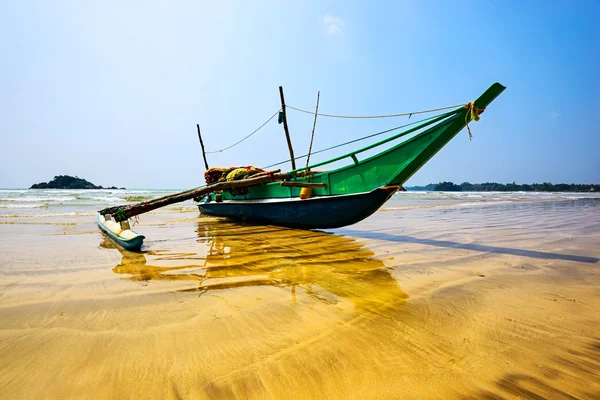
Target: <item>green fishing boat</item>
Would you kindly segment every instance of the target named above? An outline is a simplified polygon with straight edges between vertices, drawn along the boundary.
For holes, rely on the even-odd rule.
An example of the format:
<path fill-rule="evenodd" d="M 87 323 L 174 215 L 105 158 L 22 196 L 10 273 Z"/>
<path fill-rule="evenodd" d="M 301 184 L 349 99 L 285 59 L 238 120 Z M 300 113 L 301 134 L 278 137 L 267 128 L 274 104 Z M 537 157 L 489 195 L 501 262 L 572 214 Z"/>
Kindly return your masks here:
<path fill-rule="evenodd" d="M 197 200 L 200 214 L 227 218 L 261 224 L 269 224 L 307 229 L 335 228 L 353 224 L 369 216 L 377 210 L 414 174 L 455 136 L 473 120 L 479 120 L 481 114 L 495 98 L 503 92 L 505 87 L 496 82 L 476 100 L 467 104 L 422 112 L 449 110 L 439 115 L 405 125 L 411 127 L 400 132 L 398 127 L 346 143 L 352 143 L 386 133 L 391 135 L 378 142 L 334 158 L 285 173 L 275 170 L 270 171 L 262 170 L 232 178 L 230 173 L 225 175 L 208 185 L 136 204 L 112 207 L 100 210 L 99 214 L 117 222 L 126 222 L 128 218 L 171 204 L 191 199 Z M 282 89 L 280 87 L 284 127 L 288 135 Z M 324 166 L 347 161 L 346 165 L 323 171 Z M 209 172 L 202 141 L 198 127 L 206 167 Z M 295 160 L 288 136 L 291 157 L 288 161 Z M 333 117 L 327 114 L 319 114 L 315 111 L 315 122 L 318 115 Z M 250 167 L 235 168 L 242 171 Z"/>

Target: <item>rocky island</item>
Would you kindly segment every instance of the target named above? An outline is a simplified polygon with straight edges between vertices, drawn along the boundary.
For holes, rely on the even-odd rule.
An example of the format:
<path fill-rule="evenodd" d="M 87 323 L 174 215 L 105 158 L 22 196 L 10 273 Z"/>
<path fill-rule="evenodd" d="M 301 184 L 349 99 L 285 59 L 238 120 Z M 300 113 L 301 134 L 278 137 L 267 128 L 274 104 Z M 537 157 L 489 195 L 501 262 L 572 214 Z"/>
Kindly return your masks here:
<path fill-rule="evenodd" d="M 60 176 L 55 176 L 53 180 L 49 182 L 43 182 L 31 185 L 30 189 L 119 189 L 114 186 L 106 188 L 102 186 L 97 186 L 90 182 L 86 180 L 81 178 L 64 175 L 58 175 Z"/>

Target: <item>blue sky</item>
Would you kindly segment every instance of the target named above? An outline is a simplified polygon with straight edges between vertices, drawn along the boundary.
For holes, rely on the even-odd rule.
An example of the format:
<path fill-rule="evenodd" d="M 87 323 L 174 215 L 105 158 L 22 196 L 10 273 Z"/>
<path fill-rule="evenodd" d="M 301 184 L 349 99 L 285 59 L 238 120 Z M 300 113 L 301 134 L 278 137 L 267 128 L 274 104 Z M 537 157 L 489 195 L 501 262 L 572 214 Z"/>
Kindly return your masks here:
<path fill-rule="evenodd" d="M 2 150 L 0 161 L 0 187 L 25 187 L 60 174 L 79 175 L 97 184 L 144 188 L 188 188 L 203 184 L 203 165 L 195 125 L 200 122 L 207 150 L 223 148 L 251 132 L 279 108 L 278 85 L 283 85 L 288 105 L 313 109 L 317 91 L 321 91 L 320 112 L 355 114 L 384 114 L 433 108 L 472 101 L 496 80 L 508 88 L 472 126 L 473 141 L 464 130 L 407 183 L 412 185 L 443 181 L 464 181 L 600 183 L 600 131 L 597 120 L 600 113 L 600 7 L 599 1 L 473 1 L 457 2 L 409 1 L 378 2 L 330 1 L 313 2 L 237 1 L 115 2 L 9 1 L 0 2 L 0 111 Z M 262 166 L 287 158 L 287 149 L 282 127 L 274 120 L 256 135 L 228 152 L 208 156 L 211 167 L 244 164 Z M 407 119 L 351 121 L 318 119 L 314 148 L 318 149 L 404 123 Z M 307 152 L 313 117 L 289 112 L 290 129 L 296 154 Z M 314 157 L 318 161 L 340 153 Z"/>

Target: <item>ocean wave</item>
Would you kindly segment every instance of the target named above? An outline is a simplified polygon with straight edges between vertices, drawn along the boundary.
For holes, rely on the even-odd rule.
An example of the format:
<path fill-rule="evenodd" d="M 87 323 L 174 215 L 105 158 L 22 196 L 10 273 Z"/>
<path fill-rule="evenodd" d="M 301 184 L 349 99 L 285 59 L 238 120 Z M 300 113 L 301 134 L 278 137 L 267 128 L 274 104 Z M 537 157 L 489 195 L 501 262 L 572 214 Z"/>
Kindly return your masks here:
<path fill-rule="evenodd" d="M 0 204 L 0 208 L 4 208 L 4 209 L 8 208 L 13 209 L 19 209 L 40 208 L 46 208 L 49 206 L 46 204 Z"/>
<path fill-rule="evenodd" d="M 399 192 L 393 197 L 398 198 L 412 198 L 416 200 L 447 200 L 471 198 L 487 200 L 491 201 L 508 199 L 525 200 L 553 200 L 591 198 L 600 198 L 600 193 L 551 192 L 532 192 L 519 191 L 515 192 Z"/>
<path fill-rule="evenodd" d="M 0 201 L 23 202 L 61 202 L 72 201 L 77 200 L 77 197 L 63 196 L 61 197 L 30 197 L 8 198 L 0 198 Z"/>
<path fill-rule="evenodd" d="M 97 214 L 94 212 L 67 212 L 63 213 L 41 212 L 34 213 L 22 213 L 6 214 L 0 215 L 0 218 L 20 218 L 45 217 L 43 218 L 50 217 L 81 217 L 94 216 Z"/>
<path fill-rule="evenodd" d="M 28 192 L 28 189 L 0 189 L 0 193 L 1 195 L 6 194 L 19 193 L 19 194 Z"/>
<path fill-rule="evenodd" d="M 158 191 L 143 189 L 132 189 L 128 190 L 114 189 L 37 189 L 35 190 L 16 190 L 15 192 L 41 193 L 56 194 L 88 194 L 86 193 L 95 194 L 113 194 L 111 193 L 120 194 L 127 194 L 165 192 L 163 191 Z M 0 189 L 0 194 L 2 191 Z"/>
<path fill-rule="evenodd" d="M 101 202 L 125 202 L 125 200 L 119 197 L 92 197 L 85 199 L 80 199 L 83 200 L 93 200 Z"/>
<path fill-rule="evenodd" d="M 447 209 L 452 208 L 473 207 L 477 207 L 494 206 L 500 204 L 507 204 L 514 203 L 514 201 L 505 200 L 507 201 L 479 202 L 475 201 L 471 202 L 453 203 L 449 204 L 425 205 L 406 205 L 404 206 L 400 205 L 396 206 L 394 205 L 380 208 L 380 211 L 404 211 L 413 210 L 436 209 Z"/>

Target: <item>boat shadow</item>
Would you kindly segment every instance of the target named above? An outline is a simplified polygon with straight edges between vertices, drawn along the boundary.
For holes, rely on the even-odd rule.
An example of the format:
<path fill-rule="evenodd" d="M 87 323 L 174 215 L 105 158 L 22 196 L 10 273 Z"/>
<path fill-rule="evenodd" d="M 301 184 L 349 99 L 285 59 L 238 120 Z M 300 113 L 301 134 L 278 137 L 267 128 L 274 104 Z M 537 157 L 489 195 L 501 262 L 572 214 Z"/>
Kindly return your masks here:
<path fill-rule="evenodd" d="M 241 288 L 270 286 L 290 290 L 290 297 L 294 300 L 298 289 L 315 300 L 333 305 L 343 301 L 348 301 L 361 308 L 371 309 L 403 301 L 408 298 L 382 261 L 362 243 L 354 238 L 325 232 L 246 224 L 213 219 L 200 220 L 197 225 L 197 239 L 188 245 L 160 250 L 152 249 L 144 253 L 133 253 L 116 246 L 106 237 L 100 247 L 116 249 L 121 253 L 121 262 L 113 268 L 113 272 L 133 281 L 198 281 L 198 286 L 173 289 L 178 292 L 196 292 L 201 296 L 208 292 L 224 291 Z M 167 247 L 171 244 L 166 242 L 160 244 Z M 183 247 L 186 251 L 177 251 Z"/>
<path fill-rule="evenodd" d="M 382 240 L 400 243 L 416 243 L 431 246 L 470 250 L 487 253 L 504 254 L 540 259 L 570 261 L 585 263 L 598 263 L 600 259 L 595 257 L 583 256 L 568 254 L 530 250 L 470 243 L 462 243 L 453 241 L 421 238 L 411 236 L 394 234 L 381 231 L 366 231 L 347 229 L 340 229 L 335 231 L 341 234 L 368 239 Z"/>

